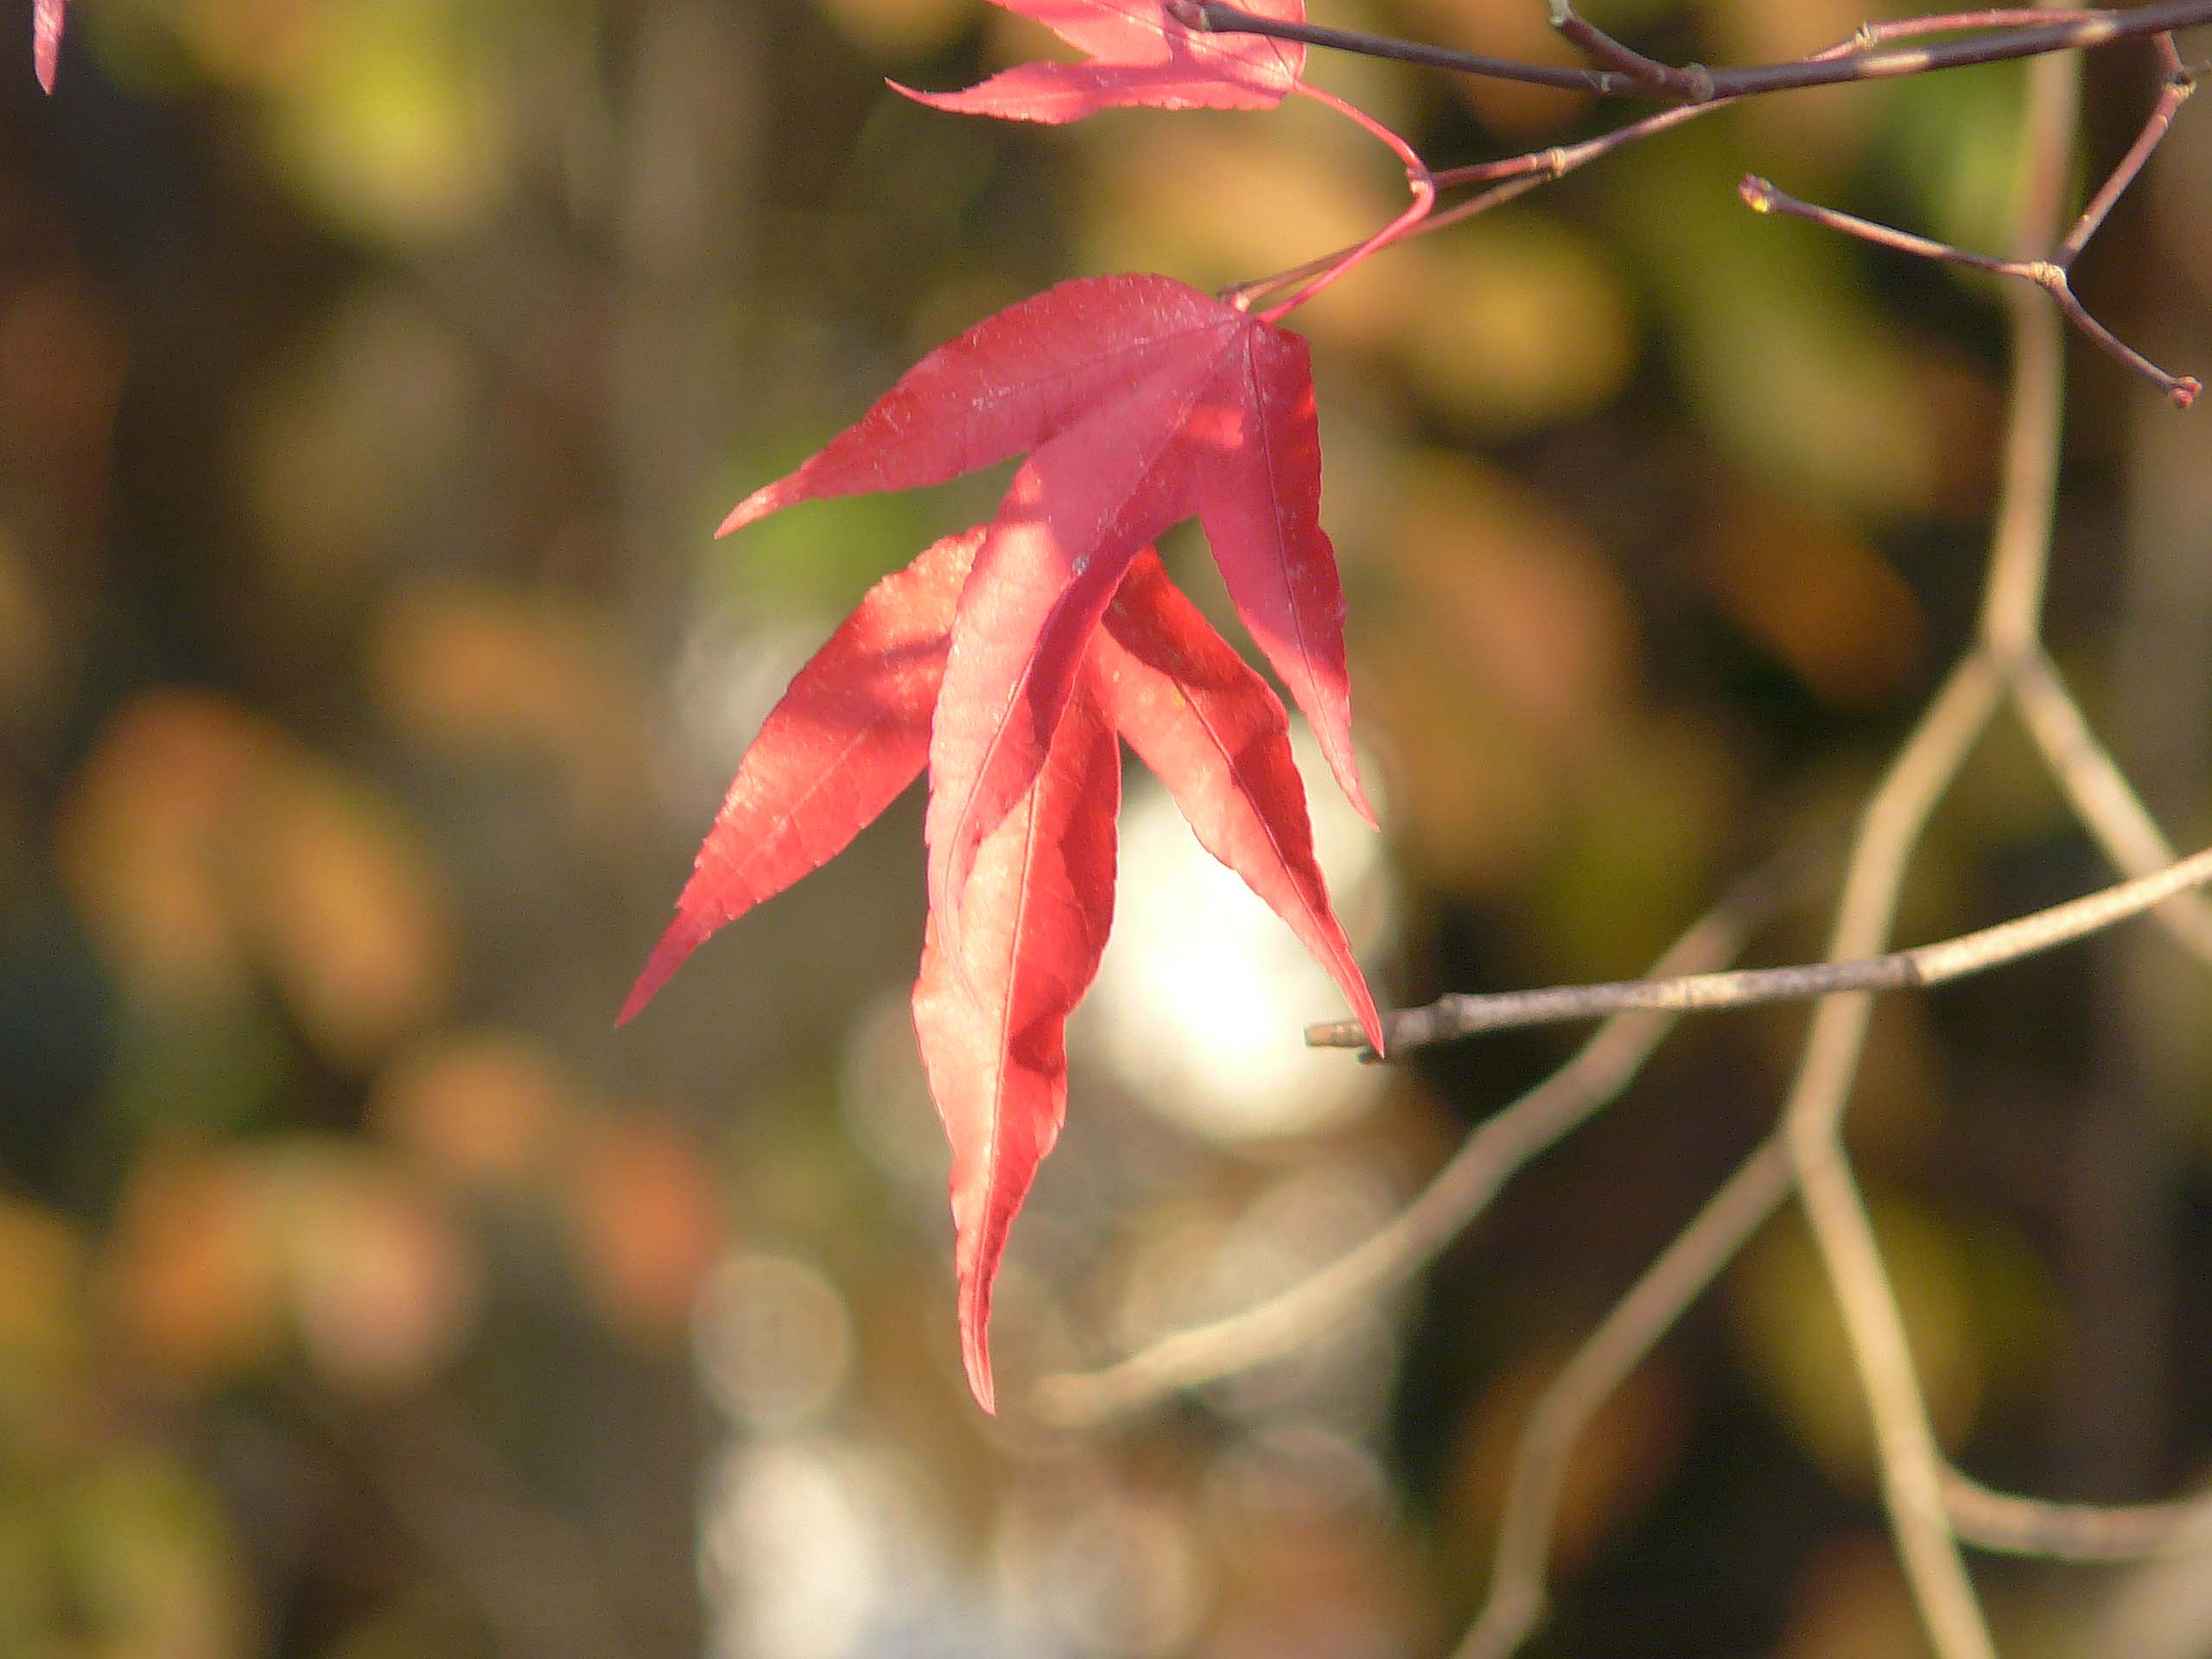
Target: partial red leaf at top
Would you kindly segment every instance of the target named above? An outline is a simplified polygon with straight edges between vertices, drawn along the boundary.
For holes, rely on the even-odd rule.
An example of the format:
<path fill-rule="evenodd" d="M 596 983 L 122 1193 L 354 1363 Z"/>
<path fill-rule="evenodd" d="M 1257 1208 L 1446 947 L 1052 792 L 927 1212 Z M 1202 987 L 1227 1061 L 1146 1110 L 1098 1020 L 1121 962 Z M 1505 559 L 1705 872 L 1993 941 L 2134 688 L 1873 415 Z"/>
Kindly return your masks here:
<path fill-rule="evenodd" d="M 632 1018 L 708 936 L 834 857 L 920 773 L 925 760 L 954 607 L 983 532 L 980 528 L 940 542 L 875 586 L 794 679 L 744 757 L 678 900 L 676 917 L 654 948 L 618 1016 L 618 1025 Z"/>
<path fill-rule="evenodd" d="M 35 68 L 41 87 L 49 94 L 54 91 L 58 67 L 59 54 L 66 17 L 66 0 L 35 0 L 33 20 Z"/>
<path fill-rule="evenodd" d="M 1011 1225 L 1064 1122 L 1067 1093 L 1065 1021 L 1094 979 L 1111 923 L 1120 784 L 1119 742 L 1090 698 L 1079 698 L 1060 723 L 1031 788 L 982 841 L 957 946 L 950 942 L 933 913 L 912 1002 L 918 1041 L 953 1152 L 951 1189 L 959 1319 L 965 1365 L 973 1394 L 987 1412 L 995 1408 L 988 1337 L 993 1288 Z"/>
<path fill-rule="evenodd" d="M 891 83 L 904 94 L 938 110 L 1057 124 L 1077 120 L 1106 109 L 1133 106 L 1261 110 L 1274 108 L 1297 84 L 1305 62 L 1303 44 L 1249 35 L 1220 35 L 1191 29 L 1176 19 L 1164 0 L 994 0 L 1004 9 L 1039 22 L 1089 57 L 1080 64 L 1039 61 L 1017 65 L 965 91 L 933 95 Z M 1303 0 L 1246 0 L 1249 11 L 1279 21 L 1304 22 Z"/>
<path fill-rule="evenodd" d="M 1170 792 L 1202 844 L 1217 860 L 1242 876 L 1336 979 L 1378 1053 L 1385 1047 L 1379 1014 L 1331 900 L 1315 855 L 1304 785 L 1294 760 L 1284 709 L 1265 681 L 1246 664 L 1169 580 L 1156 554 L 1147 551 L 1135 562 L 1107 610 L 1091 649 L 1090 683 L 1113 725 Z"/>
<path fill-rule="evenodd" d="M 1160 371 L 1195 354 L 1209 354 L 1248 318 L 1203 293 L 1163 276 L 1127 275 L 1066 282 L 995 315 L 922 359 L 861 417 L 792 473 L 753 493 L 728 515 L 716 533 L 724 536 L 769 514 L 805 501 L 939 484 L 1028 452 Z"/>

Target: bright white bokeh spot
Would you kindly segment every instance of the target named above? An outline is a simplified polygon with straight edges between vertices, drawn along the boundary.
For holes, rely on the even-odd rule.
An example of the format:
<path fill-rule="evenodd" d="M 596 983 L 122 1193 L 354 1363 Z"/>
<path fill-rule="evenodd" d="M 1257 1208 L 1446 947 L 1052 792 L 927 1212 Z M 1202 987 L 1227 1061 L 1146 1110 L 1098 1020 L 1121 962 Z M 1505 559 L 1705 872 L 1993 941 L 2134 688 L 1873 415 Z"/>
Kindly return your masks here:
<path fill-rule="evenodd" d="M 788 1427 L 819 1416 L 836 1401 L 851 1370 L 854 1349 L 853 1326 L 842 1297 L 821 1271 L 798 1259 L 762 1253 L 733 1255 L 715 1267 L 702 1287 L 694 1310 L 693 1344 L 697 1369 L 706 1393 L 733 1421 L 755 1427 Z"/>
<path fill-rule="evenodd" d="M 1002 1520 L 1000 1546 L 1001 1580 L 1023 1653 L 1098 1656 L 1120 1659 L 1145 1659 L 1188 1652 L 1212 1598 L 1205 1548 L 1192 1517 L 1180 1503 L 1166 1495 L 1128 1490 L 1103 1471 L 1077 1464 L 1063 1471 L 1062 1480 L 1010 1506 Z"/>
<path fill-rule="evenodd" d="M 1306 1134 L 1342 1127 L 1374 1104 L 1384 1079 L 1341 1051 L 1310 1051 L 1301 1037 L 1306 1024 L 1348 1013 L 1342 992 L 1287 927 L 1243 882 L 1202 849 L 1168 795 L 1147 775 L 1133 774 L 1122 820 L 1119 887 L 1114 930 L 1094 991 L 1070 1030 L 1081 1066 L 1104 1065 L 1160 1116 L 1211 1139 L 1235 1141 Z M 1372 946 L 1386 929 L 1381 843 L 1327 781 L 1310 791 L 1318 855 L 1355 950 Z M 1296 728 L 1297 759 L 1307 778 L 1328 778 L 1303 727 Z"/>
<path fill-rule="evenodd" d="M 715 1659 L 857 1659 L 883 1652 L 887 1631 L 925 1628 L 936 1621 L 953 1582 L 927 1541 L 939 1535 L 944 1517 L 927 1514 L 899 1464 L 858 1442 L 839 1439 L 772 1439 L 732 1449 L 709 1469 L 702 1505 L 701 1572 L 710 1618 L 709 1650 Z"/>

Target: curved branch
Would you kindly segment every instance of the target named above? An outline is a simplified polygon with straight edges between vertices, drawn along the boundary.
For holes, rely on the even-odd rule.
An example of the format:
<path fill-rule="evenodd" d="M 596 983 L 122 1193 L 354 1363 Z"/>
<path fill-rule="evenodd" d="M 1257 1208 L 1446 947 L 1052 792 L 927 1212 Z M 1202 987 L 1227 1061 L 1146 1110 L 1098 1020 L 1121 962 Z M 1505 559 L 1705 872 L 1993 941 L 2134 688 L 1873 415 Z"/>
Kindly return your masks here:
<path fill-rule="evenodd" d="M 2079 1564 L 2103 1564 L 2156 1558 L 2175 1558 L 2212 1551 L 2212 1491 L 2192 1498 L 2137 1505 L 2097 1505 L 2051 1502 L 1995 1491 L 1954 1468 L 1944 1471 L 1944 1494 L 1953 1526 L 1962 1540 L 1991 1553 Z"/>

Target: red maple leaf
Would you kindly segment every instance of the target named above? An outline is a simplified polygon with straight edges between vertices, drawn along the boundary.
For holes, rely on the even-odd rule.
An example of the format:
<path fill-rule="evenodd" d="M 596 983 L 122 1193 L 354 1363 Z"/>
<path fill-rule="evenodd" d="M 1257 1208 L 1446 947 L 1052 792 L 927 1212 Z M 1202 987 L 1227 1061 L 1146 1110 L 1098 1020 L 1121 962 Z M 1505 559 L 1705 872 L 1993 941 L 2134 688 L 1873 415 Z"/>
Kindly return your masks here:
<path fill-rule="evenodd" d="M 1028 785 L 980 840 L 957 938 L 933 908 L 913 1002 L 918 1039 L 953 1150 L 952 1198 L 963 1352 L 972 1389 L 988 1410 L 994 1401 L 987 1338 L 992 1287 L 1010 1225 L 1063 1122 L 1067 1094 L 1065 1021 L 1093 979 L 1111 920 L 1120 734 L 1164 782 L 1205 845 L 1276 911 L 1342 985 L 1372 1040 L 1382 1039 L 1374 1005 L 1325 893 L 1281 701 L 1171 584 L 1148 547 L 1134 554 L 1081 653 L 1072 696 Z M 929 763 L 974 569 L 990 533 L 981 528 L 938 543 L 874 588 L 797 677 L 746 755 L 665 931 L 621 1011 L 629 1020 L 709 933 L 834 856 Z"/>
<path fill-rule="evenodd" d="M 43 91 L 51 93 L 54 87 L 60 42 L 64 27 L 67 0 L 35 0 L 33 23 L 34 32 L 35 70 Z"/>
<path fill-rule="evenodd" d="M 1247 35 L 1217 35 L 1189 29 L 1172 15 L 1164 0 L 994 0 L 1009 11 L 1034 19 L 1090 56 L 1079 65 L 1040 60 L 1015 66 L 963 91 L 934 95 L 891 83 L 896 90 L 936 109 L 1051 124 L 1070 123 L 1110 107 L 1272 109 L 1298 84 L 1306 55 L 1303 44 Z M 1275 20 L 1304 22 L 1303 0 L 1249 0 L 1248 10 Z"/>
<path fill-rule="evenodd" d="M 723 523 L 723 534 L 798 501 L 938 483 L 1028 451 L 979 549 L 954 622 L 939 714 L 932 724 L 928 836 L 931 908 L 952 935 L 979 845 L 1037 778 L 1074 688 L 1087 643 L 1134 557 L 1167 528 L 1195 513 L 1205 530 L 1235 607 L 1313 728 L 1329 766 L 1354 806 L 1372 823 L 1353 756 L 1343 638 L 1344 600 L 1332 546 L 1319 521 L 1319 454 L 1308 352 L 1300 337 L 1166 276 L 1121 276 L 1069 282 L 995 315 L 921 360 L 861 417 L 795 472 L 751 494 Z"/>

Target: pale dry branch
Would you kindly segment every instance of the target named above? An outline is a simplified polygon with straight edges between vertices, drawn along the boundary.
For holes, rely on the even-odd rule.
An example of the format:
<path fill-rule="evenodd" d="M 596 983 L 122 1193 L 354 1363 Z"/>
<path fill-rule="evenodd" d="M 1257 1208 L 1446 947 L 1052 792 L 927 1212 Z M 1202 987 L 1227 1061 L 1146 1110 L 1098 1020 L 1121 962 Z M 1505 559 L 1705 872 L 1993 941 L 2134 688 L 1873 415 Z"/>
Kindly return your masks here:
<path fill-rule="evenodd" d="M 2094 1505 L 2037 1499 L 1996 1491 L 1952 1468 L 1944 1471 L 1945 1498 L 1953 1525 L 1961 1539 L 1986 1552 L 2084 1565 L 2181 1557 L 2212 1552 L 2212 1491 L 2188 1499 L 2136 1505 Z"/>
<path fill-rule="evenodd" d="M 1853 993 L 1931 988 L 2005 965 L 2098 932 L 2212 881 L 2212 848 L 2152 874 L 2010 921 L 1937 943 L 1872 957 L 1778 968 L 1648 978 L 1485 995 L 1457 995 L 1387 1019 L 1384 1029 L 1393 1058 L 1436 1042 L 1482 1033 L 1595 1018 L 1633 1008 L 1681 1013 L 1724 1011 Z M 1308 1044 L 1326 1047 L 1363 1047 L 1365 1039 L 1356 1022 L 1337 1021 L 1308 1028 Z"/>
<path fill-rule="evenodd" d="M 2172 862 L 2176 850 L 2119 766 L 2098 738 L 2040 645 L 2002 662 L 2011 701 L 2076 818 L 2093 836 L 2115 868 L 2133 876 L 2145 874 Z M 2202 963 L 2212 967 L 2212 905 L 2202 893 L 2181 894 L 2153 912 L 2154 918 Z"/>
<path fill-rule="evenodd" d="M 1778 1207 L 1790 1189 L 1791 1169 L 1787 1149 L 1778 1139 L 1769 1139 L 1745 1162 L 1615 1306 L 1536 1401 L 1517 1444 L 1500 1521 L 1488 1596 L 1452 1659 L 1506 1659 L 1533 1630 L 1545 1609 L 1551 1537 L 1573 1448 L 1607 1400 Z"/>

